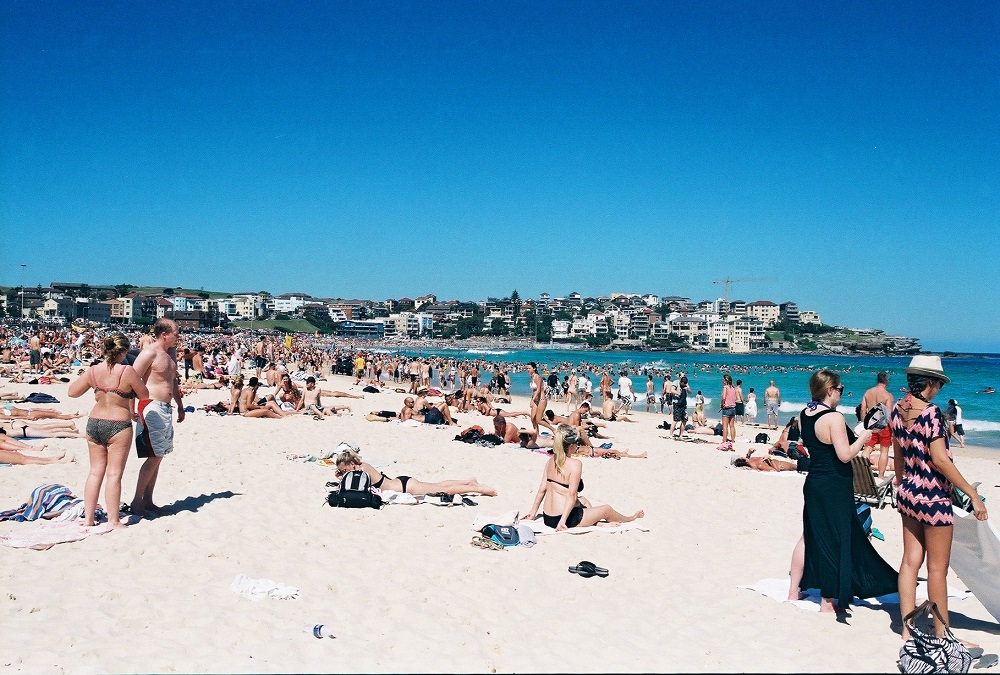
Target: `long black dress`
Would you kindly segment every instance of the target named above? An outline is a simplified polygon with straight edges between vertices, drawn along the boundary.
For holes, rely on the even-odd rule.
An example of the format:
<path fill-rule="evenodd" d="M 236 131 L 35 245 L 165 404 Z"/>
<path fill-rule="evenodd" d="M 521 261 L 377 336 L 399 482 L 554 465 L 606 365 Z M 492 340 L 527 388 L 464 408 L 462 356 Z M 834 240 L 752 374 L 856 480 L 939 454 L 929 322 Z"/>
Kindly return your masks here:
<path fill-rule="evenodd" d="M 813 416 L 802 414 L 800 418 L 802 440 L 811 455 L 811 466 L 803 487 L 804 499 L 803 523 L 805 543 L 805 564 L 800 589 L 819 588 L 822 597 L 836 599 L 840 608 L 847 608 L 854 597 L 867 598 L 898 592 L 898 574 L 874 549 L 856 515 L 851 464 L 840 461 L 833 446 L 819 441 L 815 433 L 816 420 L 834 410 L 825 410 Z M 854 438 L 853 432 L 848 428 L 849 438 Z"/>

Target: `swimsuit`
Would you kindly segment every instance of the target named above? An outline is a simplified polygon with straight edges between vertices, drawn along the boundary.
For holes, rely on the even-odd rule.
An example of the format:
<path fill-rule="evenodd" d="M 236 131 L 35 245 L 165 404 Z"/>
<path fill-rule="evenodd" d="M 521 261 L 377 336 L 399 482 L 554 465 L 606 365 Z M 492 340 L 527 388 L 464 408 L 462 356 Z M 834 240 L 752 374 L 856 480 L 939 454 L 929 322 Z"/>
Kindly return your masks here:
<path fill-rule="evenodd" d="M 110 420 L 91 416 L 88 420 L 86 430 L 88 436 L 95 444 L 107 446 L 113 437 L 122 431 L 131 428 L 131 420 Z M 88 370 L 92 386 L 97 391 L 115 394 L 124 399 L 137 398 L 136 392 L 122 392 L 120 388 L 121 382 L 125 369 L 123 367 L 119 372 L 118 382 L 114 388 L 105 388 L 98 385 L 94 373 L 95 365 Z"/>
<path fill-rule="evenodd" d="M 566 524 L 567 528 L 576 527 L 582 520 L 584 507 L 578 498 L 566 520 Z M 543 521 L 545 525 L 553 529 L 557 527 L 561 518 L 561 515 L 552 516 L 543 512 Z M 547 481 L 564 487 L 568 489 L 569 485 L 553 479 L 547 479 Z M 578 487 L 578 493 L 583 491 L 584 483 L 581 477 Z"/>
<path fill-rule="evenodd" d="M 407 485 L 411 477 L 407 476 L 399 476 L 398 479 L 401 483 L 401 492 L 406 494 L 407 490 Z M 381 487 L 385 480 L 392 480 L 392 478 L 387 477 L 384 473 L 380 471 L 380 479 L 375 483 L 372 486 L 373 489 L 378 489 Z"/>

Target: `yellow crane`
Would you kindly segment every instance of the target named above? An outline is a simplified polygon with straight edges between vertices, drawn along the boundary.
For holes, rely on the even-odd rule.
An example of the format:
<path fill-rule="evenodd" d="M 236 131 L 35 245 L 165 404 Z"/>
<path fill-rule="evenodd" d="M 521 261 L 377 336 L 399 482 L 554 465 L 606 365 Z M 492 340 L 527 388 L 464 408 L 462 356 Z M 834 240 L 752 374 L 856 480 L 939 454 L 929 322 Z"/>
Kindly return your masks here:
<path fill-rule="evenodd" d="M 730 283 L 753 282 L 772 280 L 774 277 L 742 278 L 735 279 L 727 277 L 728 278 L 717 280 L 713 280 L 713 284 L 724 284 L 725 291 L 724 295 L 727 311 L 729 307 L 729 287 Z"/>

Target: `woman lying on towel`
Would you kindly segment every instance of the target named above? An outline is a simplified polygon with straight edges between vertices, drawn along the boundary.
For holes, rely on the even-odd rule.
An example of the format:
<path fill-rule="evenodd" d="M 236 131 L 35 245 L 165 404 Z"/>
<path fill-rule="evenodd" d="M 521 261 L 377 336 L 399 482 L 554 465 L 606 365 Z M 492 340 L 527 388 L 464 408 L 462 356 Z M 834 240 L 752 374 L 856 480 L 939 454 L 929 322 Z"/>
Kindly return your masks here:
<path fill-rule="evenodd" d="M 26 419 L 14 419 L 0 422 L 0 430 L 14 438 L 85 438 L 85 434 L 81 433 L 72 421 L 53 420 L 41 421 L 34 421 Z"/>
<path fill-rule="evenodd" d="M 54 456 L 43 456 L 22 454 L 26 452 L 40 452 L 45 450 L 47 446 L 35 447 L 8 437 L 0 432 L 0 463 L 16 465 L 64 463 L 75 461 L 72 456 L 67 456 L 65 452 L 60 452 Z"/>
<path fill-rule="evenodd" d="M 439 493 L 446 493 L 450 495 L 463 494 L 479 494 L 487 496 L 496 496 L 497 492 L 493 488 L 481 484 L 474 478 L 463 480 L 450 480 L 431 483 L 420 481 L 408 476 L 400 476 L 396 478 L 389 477 L 369 464 L 362 461 L 359 455 L 353 451 L 345 450 L 338 455 L 336 461 L 336 475 L 339 479 L 348 472 L 355 470 L 364 470 L 371 480 L 371 486 L 376 489 L 390 490 L 417 496 Z"/>
<path fill-rule="evenodd" d="M 602 521 L 613 523 L 629 522 L 644 516 L 644 510 L 639 510 L 631 516 L 624 516 L 608 505 L 594 506 L 578 494 L 583 488 L 581 460 L 571 457 L 583 443 L 576 428 L 561 423 L 556 429 L 553 445 L 553 456 L 547 460 L 540 485 L 533 504 L 526 519 L 534 521 L 541 506 L 543 520 L 547 526 L 560 530 L 580 526 L 590 526 Z"/>

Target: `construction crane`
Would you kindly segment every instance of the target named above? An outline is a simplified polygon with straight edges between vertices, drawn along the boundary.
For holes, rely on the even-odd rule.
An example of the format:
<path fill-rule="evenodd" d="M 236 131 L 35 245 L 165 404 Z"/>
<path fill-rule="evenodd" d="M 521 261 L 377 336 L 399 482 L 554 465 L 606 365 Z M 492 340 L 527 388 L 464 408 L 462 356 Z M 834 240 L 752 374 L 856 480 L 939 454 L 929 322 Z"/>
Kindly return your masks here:
<path fill-rule="evenodd" d="M 724 284 L 725 290 L 724 294 L 727 312 L 729 308 L 729 287 L 730 283 L 739 282 L 752 282 L 772 280 L 775 277 L 747 278 L 743 278 L 735 279 L 726 277 L 728 278 L 717 280 L 713 280 L 713 284 Z"/>

